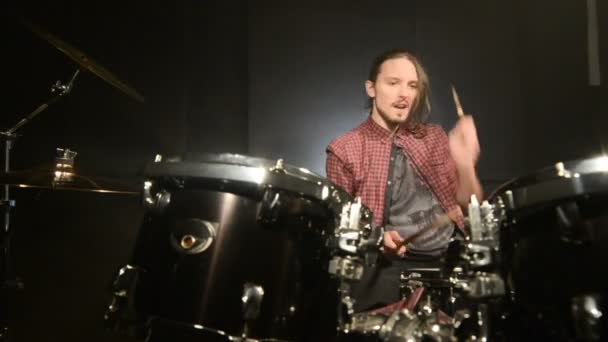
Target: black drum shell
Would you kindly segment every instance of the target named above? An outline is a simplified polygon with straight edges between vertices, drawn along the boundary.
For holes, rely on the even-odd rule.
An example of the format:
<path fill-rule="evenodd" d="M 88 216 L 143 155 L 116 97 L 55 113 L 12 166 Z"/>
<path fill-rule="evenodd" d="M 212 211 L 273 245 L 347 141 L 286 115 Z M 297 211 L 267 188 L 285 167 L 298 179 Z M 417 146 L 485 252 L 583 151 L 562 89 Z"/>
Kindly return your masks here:
<path fill-rule="evenodd" d="M 234 336 L 240 336 L 244 331 L 242 304 L 243 287 L 247 282 L 263 287 L 264 295 L 258 319 L 250 322 L 247 333 L 249 337 L 297 340 L 311 332 L 310 324 L 322 328 L 324 324 L 335 327 L 335 286 L 326 271 L 328 261 L 323 249 L 323 236 L 333 224 L 333 216 L 315 201 L 287 192 L 279 192 L 280 209 L 273 222 L 262 222 L 264 203 L 260 198 L 213 190 L 182 188 L 163 189 L 171 194 L 170 204 L 160 212 L 149 212 L 145 217 L 139 232 L 132 263 L 141 269 L 135 296 L 135 309 L 142 315 L 195 324 L 220 330 Z M 211 223 L 216 229 L 216 236 L 208 249 L 196 254 L 185 254 L 175 243 L 175 234 L 187 234 L 184 228 L 190 220 L 201 220 Z"/>
<path fill-rule="evenodd" d="M 548 340 L 563 341 L 580 339 L 580 332 L 576 331 L 576 318 L 573 314 L 573 302 L 586 296 L 597 299 L 598 309 L 605 313 L 595 328 L 604 338 L 608 336 L 606 317 L 608 296 L 608 277 L 604 274 L 608 266 L 608 173 L 602 170 L 603 160 L 592 159 L 563 163 L 556 168 L 546 168 L 534 174 L 516 179 L 504 185 L 490 197 L 490 201 L 499 207 L 503 206 L 504 212 L 501 218 L 499 263 L 495 266 L 504 279 L 506 285 L 504 330 L 511 340 Z"/>

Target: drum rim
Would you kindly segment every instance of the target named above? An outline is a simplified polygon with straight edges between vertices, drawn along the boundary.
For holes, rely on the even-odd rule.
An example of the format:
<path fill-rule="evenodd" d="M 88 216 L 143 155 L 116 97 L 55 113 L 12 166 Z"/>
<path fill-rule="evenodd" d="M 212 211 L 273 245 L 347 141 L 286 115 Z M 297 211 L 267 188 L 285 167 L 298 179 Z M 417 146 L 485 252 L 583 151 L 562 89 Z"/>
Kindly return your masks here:
<path fill-rule="evenodd" d="M 194 154 L 189 154 L 186 158 L 179 157 L 151 163 L 147 165 L 143 175 L 148 176 L 178 176 L 169 172 L 171 168 L 166 165 L 221 165 L 238 167 L 239 166 L 251 168 L 262 168 L 269 169 L 277 166 L 279 159 L 285 172 L 291 176 L 298 177 L 319 183 L 319 181 L 328 183 L 328 180 L 320 175 L 308 169 L 300 167 L 284 162 L 282 158 L 275 159 L 277 160 L 258 157 L 254 157 L 242 154 L 226 153 L 198 153 Z M 179 172 L 179 177 L 183 175 L 181 169 L 177 169 Z M 161 174 L 160 171 L 165 171 L 167 174 Z M 197 175 L 190 175 L 190 177 L 197 177 Z M 201 174 L 200 177 L 208 178 Z"/>
<path fill-rule="evenodd" d="M 608 192 L 608 156 L 601 156 L 592 158 L 570 160 L 541 168 L 524 176 L 516 177 L 502 184 L 487 197 L 492 203 L 501 199 L 508 209 L 517 210 L 544 203 L 599 193 Z"/>
<path fill-rule="evenodd" d="M 210 190 L 227 189 L 221 190 L 239 195 L 250 194 L 252 190 L 260 195 L 267 189 L 271 188 L 288 192 L 324 203 L 338 215 L 343 203 L 354 202 L 355 198 L 343 189 L 325 178 L 307 169 L 295 166 L 281 161 L 279 167 L 279 162 L 268 159 L 238 154 L 225 153 L 221 154 L 203 153 L 189 159 L 175 158 L 149 163 L 144 170 L 144 177 L 149 181 L 177 178 L 184 179 L 190 182 L 213 183 L 220 186 Z M 371 210 L 363 204 L 362 209 L 367 217 L 373 217 Z M 201 189 L 209 189 L 203 185 Z"/>

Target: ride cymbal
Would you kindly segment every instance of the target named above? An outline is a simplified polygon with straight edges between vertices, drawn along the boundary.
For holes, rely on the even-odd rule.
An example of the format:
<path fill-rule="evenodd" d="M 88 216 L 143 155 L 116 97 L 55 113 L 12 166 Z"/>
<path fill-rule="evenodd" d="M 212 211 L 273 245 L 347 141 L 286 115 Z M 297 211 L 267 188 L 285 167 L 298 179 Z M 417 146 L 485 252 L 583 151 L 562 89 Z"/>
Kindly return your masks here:
<path fill-rule="evenodd" d="M 128 185 L 115 180 L 104 178 L 86 176 L 78 174 L 74 171 L 62 171 L 50 169 L 42 169 L 38 170 L 33 170 L 13 171 L 6 173 L 0 173 L 0 184 L 24 188 L 35 188 L 57 190 L 65 190 L 91 192 L 137 195 L 139 192 L 134 186 Z"/>

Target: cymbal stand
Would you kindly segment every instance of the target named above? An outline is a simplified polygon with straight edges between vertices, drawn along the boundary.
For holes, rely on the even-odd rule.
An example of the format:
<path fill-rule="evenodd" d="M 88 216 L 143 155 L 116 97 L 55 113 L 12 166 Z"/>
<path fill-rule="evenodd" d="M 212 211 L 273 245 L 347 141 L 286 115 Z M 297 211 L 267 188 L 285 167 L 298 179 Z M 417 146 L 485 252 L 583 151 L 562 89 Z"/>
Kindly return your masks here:
<path fill-rule="evenodd" d="M 15 205 L 15 201 L 10 199 L 9 184 L 4 184 L 1 188 L 2 191 L 0 199 L 0 211 L 2 218 L 2 223 L 0 233 L 0 290 L 4 299 L 5 293 L 23 289 L 23 284 L 15 274 L 12 263 L 10 259 L 10 250 L 11 238 L 14 234 L 14 229 L 10 224 L 10 211 Z M 14 126 L 6 131 L 0 132 L 0 140 L 4 146 L 4 153 L 3 172 L 8 173 L 10 170 L 10 154 L 13 144 L 17 137 L 16 131 L 44 111 L 51 105 L 61 98 L 70 93 L 72 89 L 74 82 L 80 71 L 78 68 L 70 80 L 67 84 L 57 81 L 51 88 L 52 97 L 23 118 Z M 6 310 L 1 310 L 5 312 L 0 312 L 0 342 L 8 341 L 9 330 Z M 1 303 L 0 303 L 0 307 L 7 307 Z"/>

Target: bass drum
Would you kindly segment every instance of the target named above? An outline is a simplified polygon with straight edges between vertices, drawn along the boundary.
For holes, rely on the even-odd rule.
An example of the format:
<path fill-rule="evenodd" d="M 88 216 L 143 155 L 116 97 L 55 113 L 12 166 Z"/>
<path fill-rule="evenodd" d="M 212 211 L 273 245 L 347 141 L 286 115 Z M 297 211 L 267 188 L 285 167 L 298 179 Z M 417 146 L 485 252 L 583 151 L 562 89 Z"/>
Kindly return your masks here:
<path fill-rule="evenodd" d="M 237 339 L 278 341 L 331 340 L 336 333 L 338 310 L 338 284 L 328 274 L 328 255 L 324 237 L 332 235 L 340 218 L 331 207 L 334 200 L 353 201 L 346 193 L 330 184 L 327 180 L 307 170 L 263 159 L 230 154 L 200 156 L 193 160 L 165 161 L 152 164 L 146 170 L 147 181 L 144 188 L 144 201 L 148 209 L 140 229 L 131 264 L 125 267 L 114 285 L 119 288 L 126 278 L 136 278 L 132 297 L 137 320 L 143 324 L 147 341 L 233 340 Z M 127 291 L 115 291 L 115 300 Z"/>
<path fill-rule="evenodd" d="M 506 314 L 502 315 L 501 332 L 509 340 L 543 340 L 560 341 L 608 339 L 607 324 L 608 279 L 605 275 L 608 265 L 608 157 L 595 158 L 558 163 L 554 166 L 542 169 L 528 176 L 515 179 L 502 186 L 490 196 L 490 202 L 505 210 L 500 233 L 500 268 L 507 287 Z"/>

